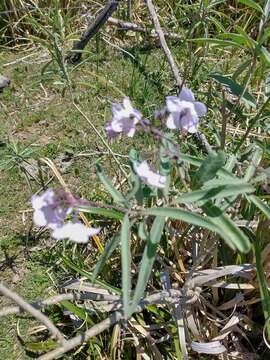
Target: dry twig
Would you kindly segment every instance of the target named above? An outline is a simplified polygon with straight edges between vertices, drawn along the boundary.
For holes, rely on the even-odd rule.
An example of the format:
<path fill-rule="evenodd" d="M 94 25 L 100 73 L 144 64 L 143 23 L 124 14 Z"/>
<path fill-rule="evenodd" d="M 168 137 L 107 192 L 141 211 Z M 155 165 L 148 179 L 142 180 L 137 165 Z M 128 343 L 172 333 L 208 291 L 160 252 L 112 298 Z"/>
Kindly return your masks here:
<path fill-rule="evenodd" d="M 165 38 L 164 33 L 160 25 L 160 23 L 157 15 L 153 5 L 152 0 L 146 0 L 147 6 L 154 26 L 159 38 L 161 46 L 167 58 L 173 74 L 177 85 L 180 90 L 181 88 L 183 83 L 181 78 L 175 61 L 167 44 Z"/>
<path fill-rule="evenodd" d="M 66 342 L 63 335 L 62 334 L 48 318 L 48 317 L 43 314 L 37 309 L 28 303 L 18 295 L 12 291 L 8 289 L 2 284 L 0 284 L 0 293 L 17 303 L 21 309 L 22 309 L 29 313 L 38 320 L 46 326 L 47 328 L 61 343 L 64 346 Z"/>

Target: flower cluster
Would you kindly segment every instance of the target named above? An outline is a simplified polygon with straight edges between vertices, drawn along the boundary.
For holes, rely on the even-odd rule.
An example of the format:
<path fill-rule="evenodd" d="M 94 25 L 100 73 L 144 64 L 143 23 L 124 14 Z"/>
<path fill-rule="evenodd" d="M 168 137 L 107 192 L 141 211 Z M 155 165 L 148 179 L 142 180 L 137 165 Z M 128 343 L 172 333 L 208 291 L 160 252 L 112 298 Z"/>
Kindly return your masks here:
<path fill-rule="evenodd" d="M 123 133 L 129 137 L 133 137 L 135 133 L 136 126 L 142 118 L 142 114 L 132 106 L 131 101 L 126 97 L 123 101 L 123 105 L 119 104 L 113 104 L 112 106 L 113 118 L 111 122 L 106 125 L 107 134 L 111 137 L 116 137 L 118 134 Z"/>
<path fill-rule="evenodd" d="M 199 117 L 204 116 L 207 112 L 207 108 L 203 103 L 195 101 L 194 93 L 186 87 L 183 87 L 178 96 L 168 96 L 166 99 L 166 111 L 168 115 L 166 121 L 166 125 L 168 129 L 179 129 L 184 133 L 196 133 L 198 130 Z M 113 118 L 111 122 L 106 125 L 106 129 L 109 137 L 114 137 L 122 133 L 129 137 L 133 137 L 135 133 L 137 124 L 141 123 L 144 130 L 146 121 L 143 121 L 142 114 L 132 106 L 131 101 L 127 97 L 123 99 L 123 104 L 113 104 L 112 108 Z M 166 177 L 154 172 L 145 160 L 141 164 L 137 163 L 134 164 L 134 169 L 138 176 L 148 185 L 160 188 L 164 188 L 166 183 Z"/>
<path fill-rule="evenodd" d="M 198 127 L 199 117 L 206 115 L 207 110 L 206 106 L 200 102 L 196 102 L 194 95 L 190 89 L 183 87 L 178 97 L 174 96 L 170 96 L 166 98 L 166 103 L 169 114 L 166 124 L 169 129 L 176 129 L 178 128 L 185 132 L 194 133 L 198 131 Z"/>
<path fill-rule="evenodd" d="M 66 192 L 62 191 L 55 192 L 54 190 L 49 189 L 40 196 L 34 195 L 31 200 L 34 211 L 33 218 L 34 224 L 39 227 L 46 226 L 51 230 L 51 236 L 57 240 L 67 239 L 79 243 L 88 243 L 89 237 L 99 233 L 100 229 L 89 228 L 79 222 L 77 215 L 73 210 L 78 201 Z M 73 220 L 65 222 L 67 216 L 71 216 Z"/>
<path fill-rule="evenodd" d="M 100 229 L 88 228 L 80 222 L 74 209 L 80 202 L 64 191 L 56 191 L 49 189 L 40 196 L 33 195 L 32 200 L 32 205 L 34 210 L 33 221 L 38 227 L 46 226 L 50 229 L 52 237 L 58 240 L 65 239 L 69 239 L 78 243 L 87 243 L 90 237 L 99 233 Z M 166 117 L 166 125 L 168 129 L 179 129 L 185 133 L 196 133 L 200 117 L 206 114 L 207 110 L 206 106 L 200 102 L 196 102 L 194 95 L 190 89 L 184 87 L 178 96 L 168 96 L 166 99 L 166 108 L 162 111 Z M 125 97 L 122 104 L 113 104 L 112 109 L 113 117 L 110 123 L 106 125 L 107 134 L 111 137 L 115 137 L 121 133 L 129 137 L 133 137 L 135 133 L 137 124 L 141 124 L 142 129 L 146 131 L 149 127 L 149 123 L 143 119 L 141 112 L 134 108 L 128 97 Z M 133 165 L 135 173 L 148 185 L 162 189 L 166 187 L 166 177 L 154 171 L 146 161 L 139 162 L 135 161 Z M 155 130 L 160 134 L 163 134 L 157 129 Z M 65 220 L 69 217 L 68 221 Z"/>

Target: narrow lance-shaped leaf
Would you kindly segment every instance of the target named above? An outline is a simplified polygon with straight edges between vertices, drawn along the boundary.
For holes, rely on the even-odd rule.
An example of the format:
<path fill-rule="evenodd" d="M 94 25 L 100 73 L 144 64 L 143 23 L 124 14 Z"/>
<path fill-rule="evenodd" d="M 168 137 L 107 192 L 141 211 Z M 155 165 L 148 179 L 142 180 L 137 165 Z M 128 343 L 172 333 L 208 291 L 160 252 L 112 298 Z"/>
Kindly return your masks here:
<path fill-rule="evenodd" d="M 212 45 L 216 47 L 222 48 L 227 47 L 236 47 L 240 48 L 243 46 L 237 42 L 228 40 L 224 40 L 216 38 L 196 38 L 189 40 L 189 41 L 197 43 L 204 43 Z"/>
<path fill-rule="evenodd" d="M 180 203 L 185 203 L 185 204 L 197 202 L 206 202 L 210 200 L 220 199 L 224 199 L 225 197 L 236 196 L 240 194 L 251 193 L 256 190 L 252 186 L 244 182 L 239 184 L 235 184 L 215 186 L 211 188 L 204 189 L 186 193 L 178 197 L 176 197 L 175 202 L 179 204 Z"/>
<path fill-rule="evenodd" d="M 249 240 L 247 238 L 236 226 L 226 215 L 220 212 L 218 214 L 212 211 L 207 211 L 210 216 L 204 216 L 181 209 L 171 208 L 151 208 L 144 211 L 145 214 L 157 216 L 164 216 L 183 221 L 189 224 L 202 227 L 217 233 L 233 248 L 237 248 L 241 251 L 246 252 L 249 250 L 250 246 Z"/>
<path fill-rule="evenodd" d="M 86 213 L 99 215 L 114 219 L 121 220 L 124 218 L 124 213 L 116 209 L 112 208 L 94 207 L 92 207 L 87 205 L 83 205 L 75 208 L 77 209 L 75 210 Z"/>
<path fill-rule="evenodd" d="M 58 348 L 58 342 L 55 340 L 51 339 L 45 340 L 47 341 L 33 342 L 24 342 L 22 338 L 20 336 L 20 341 L 22 341 L 25 349 L 26 350 L 30 352 L 35 353 L 38 355 L 40 355 L 40 353 L 47 352 L 47 351 L 55 349 L 57 346 Z"/>
<path fill-rule="evenodd" d="M 270 210 L 269 206 L 258 197 L 254 195 L 250 195 L 246 197 L 263 213 L 269 220 L 270 218 Z"/>
<path fill-rule="evenodd" d="M 151 229 L 149 238 L 147 240 L 143 255 L 142 261 L 141 262 L 139 274 L 130 312 L 132 314 L 135 310 L 144 293 L 150 276 L 155 259 L 157 250 L 162 234 L 165 222 L 165 217 L 157 216 L 154 221 Z"/>
<path fill-rule="evenodd" d="M 258 165 L 259 165 L 260 162 L 262 157 L 262 150 L 259 148 L 257 148 L 252 157 L 251 160 L 250 164 L 247 169 L 244 178 L 244 180 L 247 181 L 251 180 L 251 179 L 255 173 Z"/>
<path fill-rule="evenodd" d="M 229 217 L 229 216 L 220 210 L 220 209 L 209 202 L 209 203 L 202 207 L 204 211 L 219 228 L 219 233 L 231 248 L 240 250 L 240 251 L 245 253 L 250 250 L 250 242 L 246 235 L 239 229 Z"/>
<path fill-rule="evenodd" d="M 160 216 L 167 217 L 185 222 L 189 224 L 190 224 L 201 227 L 206 228 L 211 231 L 216 232 L 218 233 L 220 229 L 209 219 L 193 212 L 189 212 L 189 211 L 177 208 L 161 208 L 155 207 L 153 208 L 145 209 L 144 214 L 147 215 Z"/>
<path fill-rule="evenodd" d="M 122 225 L 121 232 L 121 256 L 122 278 L 122 288 L 123 300 L 124 312 L 125 318 L 128 318 L 129 312 L 130 301 L 131 279 L 131 266 L 130 243 L 130 222 L 128 216 L 129 215 L 125 215 Z"/>

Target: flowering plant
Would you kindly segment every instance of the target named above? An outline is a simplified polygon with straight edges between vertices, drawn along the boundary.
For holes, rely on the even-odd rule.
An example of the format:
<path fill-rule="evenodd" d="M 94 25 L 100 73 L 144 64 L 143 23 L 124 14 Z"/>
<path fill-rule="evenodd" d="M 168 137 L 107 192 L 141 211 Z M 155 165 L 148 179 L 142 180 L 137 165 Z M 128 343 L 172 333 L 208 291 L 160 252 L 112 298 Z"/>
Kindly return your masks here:
<path fill-rule="evenodd" d="M 106 216 L 122 222 L 121 228 L 107 245 L 93 273 L 93 282 L 100 273 L 104 264 L 119 243 L 121 247 L 122 284 L 124 312 L 126 319 L 135 311 L 145 291 L 161 240 L 168 237 L 172 230 L 174 221 L 184 222 L 195 228 L 205 229 L 224 239 L 231 248 L 246 252 L 250 250 L 250 242 L 245 233 L 241 231 L 227 213 L 226 213 L 239 196 L 245 196 L 251 201 L 259 202 L 253 194 L 255 188 L 247 182 L 247 178 L 241 179 L 229 169 L 225 154 L 221 151 L 210 151 L 203 160 L 181 152 L 181 142 L 185 141 L 187 135 L 197 133 L 199 125 L 199 118 L 207 113 L 206 105 L 196 101 L 192 91 L 184 86 L 178 97 L 170 96 L 166 98 L 166 106 L 160 111 L 155 113 L 155 117 L 160 119 L 160 127 L 155 126 L 143 117 L 142 113 L 133 107 L 130 99 L 125 98 L 122 104 L 113 104 L 112 110 L 113 118 L 106 126 L 108 137 L 113 138 L 121 135 L 131 137 L 138 131 L 153 136 L 159 151 L 159 157 L 154 150 L 151 163 L 135 150 L 130 151 L 130 176 L 126 180 L 126 190 L 120 192 L 105 174 L 101 166 L 97 164 L 97 174 L 113 200 L 112 204 L 103 206 L 76 199 L 66 192 L 49 189 L 42 196 L 33 196 L 32 203 L 34 210 L 34 223 L 38 226 L 46 226 L 50 229 L 52 237 L 58 240 L 67 239 L 79 243 L 86 243 L 90 237 L 99 233 L 101 229 L 88 227 L 79 222 L 78 211 Z M 146 243 L 140 266 L 136 287 L 132 290 L 131 271 L 131 243 L 132 231 Z M 188 186 L 185 178 L 193 178 Z M 174 134 L 180 130 L 180 138 Z M 183 186 L 187 191 L 183 193 Z"/>

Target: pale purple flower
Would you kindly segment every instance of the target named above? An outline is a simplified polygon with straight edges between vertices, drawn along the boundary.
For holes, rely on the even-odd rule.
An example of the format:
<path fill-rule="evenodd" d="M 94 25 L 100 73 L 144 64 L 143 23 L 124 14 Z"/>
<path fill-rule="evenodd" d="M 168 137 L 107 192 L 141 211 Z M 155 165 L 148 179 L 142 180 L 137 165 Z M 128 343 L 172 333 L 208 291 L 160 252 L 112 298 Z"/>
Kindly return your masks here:
<path fill-rule="evenodd" d="M 157 173 L 152 170 L 146 160 L 141 163 L 134 162 L 134 169 L 138 176 L 148 185 L 160 188 L 164 188 L 166 184 L 166 176 L 163 176 Z"/>
<path fill-rule="evenodd" d="M 136 128 L 136 124 L 142 119 L 142 114 L 132 106 L 130 99 L 128 97 L 124 97 L 123 104 L 112 104 L 113 120 L 105 126 L 109 137 L 114 137 L 121 133 L 125 134 L 129 137 L 133 137 L 135 133 Z"/>
<path fill-rule="evenodd" d="M 67 222 L 62 226 L 56 229 L 52 232 L 51 236 L 57 240 L 69 239 L 70 240 L 77 243 L 86 243 L 89 241 L 89 237 L 96 235 L 100 232 L 101 228 L 97 228 L 95 229 L 90 227 L 90 228 L 87 227 L 81 223 L 77 222 L 75 223 L 71 222 Z"/>
<path fill-rule="evenodd" d="M 62 225 L 67 215 L 71 213 L 72 209 L 70 206 L 60 206 L 61 202 L 60 198 L 54 190 L 49 189 L 40 196 L 36 195 L 32 196 L 31 200 L 33 209 L 34 209 L 33 220 L 35 224 L 40 227 L 43 226 L 47 226 L 51 229 L 54 229 Z"/>
<path fill-rule="evenodd" d="M 167 119 L 167 123 L 166 124 L 169 129 L 174 129 L 178 128 L 184 131 L 184 132 L 195 133 L 197 132 L 199 117 L 203 116 L 207 113 L 207 109 L 205 105 L 200 102 L 196 102 L 194 95 L 190 89 L 183 87 L 178 97 L 174 96 L 168 96 L 166 99 L 166 103 L 168 112 L 170 113 Z"/>
<path fill-rule="evenodd" d="M 76 212 L 74 212 L 73 207 L 74 207 L 82 202 L 82 200 L 77 200 L 70 194 L 61 190 L 56 192 L 52 189 L 49 189 L 40 196 L 34 195 L 31 200 L 34 211 L 33 218 L 34 224 L 39 227 L 46 226 L 51 230 L 51 236 L 57 240 L 66 239 L 79 243 L 84 243 L 88 242 L 90 236 L 96 235 L 100 230 L 100 228 L 96 229 L 87 227 L 78 221 Z M 69 221 L 65 223 L 65 220 L 68 215 L 72 216 L 73 222 Z"/>

